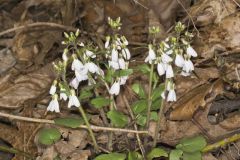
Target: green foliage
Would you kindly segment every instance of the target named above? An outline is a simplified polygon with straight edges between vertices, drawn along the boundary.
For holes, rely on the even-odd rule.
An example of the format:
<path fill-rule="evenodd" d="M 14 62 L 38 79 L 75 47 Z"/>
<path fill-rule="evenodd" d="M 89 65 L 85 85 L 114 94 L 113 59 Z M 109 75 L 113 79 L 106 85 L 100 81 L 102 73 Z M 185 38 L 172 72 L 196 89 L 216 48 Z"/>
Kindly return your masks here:
<path fill-rule="evenodd" d="M 144 90 L 141 84 L 137 83 L 136 83 L 132 85 L 132 88 L 135 93 L 140 97 L 138 98 L 146 98 L 146 95 Z"/>
<path fill-rule="evenodd" d="M 144 64 L 139 65 L 137 68 L 138 70 L 144 74 L 148 74 L 151 70 L 149 66 L 150 65 L 148 65 L 144 63 Z"/>
<path fill-rule="evenodd" d="M 54 128 L 43 128 L 45 129 L 41 129 L 39 132 L 39 143 L 43 144 L 44 145 L 50 145 L 54 143 L 60 139 L 61 138 L 61 134 L 58 129 Z"/>
<path fill-rule="evenodd" d="M 84 120 L 81 118 L 56 118 L 58 119 L 54 119 L 55 124 L 63 126 L 72 128 L 76 128 L 79 127 L 79 126 L 84 124 Z"/>
<path fill-rule="evenodd" d="M 173 150 L 172 149 L 169 156 L 169 160 L 180 160 L 181 156 L 182 158 L 183 152 L 184 151 L 177 149 Z"/>
<path fill-rule="evenodd" d="M 202 160 L 202 157 L 200 151 L 195 152 L 191 153 L 183 152 L 183 160 Z"/>
<path fill-rule="evenodd" d="M 107 154 L 102 154 L 96 157 L 94 160 L 125 160 L 126 159 L 126 155 L 121 153 L 111 153 Z"/>
<path fill-rule="evenodd" d="M 147 160 L 152 160 L 153 158 L 164 157 L 168 157 L 168 154 L 164 149 L 160 148 L 153 148 L 147 155 Z"/>
<path fill-rule="evenodd" d="M 133 73 L 133 69 L 126 69 L 122 70 L 118 70 L 114 72 L 113 76 L 117 77 L 128 76 Z"/>
<path fill-rule="evenodd" d="M 107 113 L 107 117 L 110 119 L 112 124 L 117 127 L 125 127 L 128 122 L 128 117 L 121 112 L 113 110 L 112 110 Z"/>
<path fill-rule="evenodd" d="M 205 138 L 201 136 L 197 136 L 195 137 L 189 138 L 185 138 L 179 141 L 181 142 L 176 146 L 176 148 L 181 150 L 185 152 L 194 153 L 192 152 L 200 151 L 205 147 L 207 143 L 205 139 L 203 139 Z"/>
<path fill-rule="evenodd" d="M 97 97 L 93 99 L 92 98 L 91 103 L 92 105 L 97 108 L 101 108 L 105 106 L 109 106 L 111 101 L 109 98 L 101 97 Z"/>
<path fill-rule="evenodd" d="M 165 84 L 163 83 L 161 84 L 156 88 L 153 90 L 152 95 L 152 101 L 155 101 L 160 98 L 161 98 L 162 100 L 161 95 L 165 89 Z"/>
<path fill-rule="evenodd" d="M 135 151 L 131 152 L 129 152 L 128 155 L 128 160 L 143 160 L 143 158 L 141 154 Z"/>
<path fill-rule="evenodd" d="M 147 109 L 147 100 L 137 100 L 139 101 L 135 101 L 132 105 L 132 109 L 134 114 L 139 114 L 146 111 Z"/>
<path fill-rule="evenodd" d="M 146 116 L 140 114 L 136 116 L 136 123 L 141 126 L 145 126 L 147 118 Z"/>

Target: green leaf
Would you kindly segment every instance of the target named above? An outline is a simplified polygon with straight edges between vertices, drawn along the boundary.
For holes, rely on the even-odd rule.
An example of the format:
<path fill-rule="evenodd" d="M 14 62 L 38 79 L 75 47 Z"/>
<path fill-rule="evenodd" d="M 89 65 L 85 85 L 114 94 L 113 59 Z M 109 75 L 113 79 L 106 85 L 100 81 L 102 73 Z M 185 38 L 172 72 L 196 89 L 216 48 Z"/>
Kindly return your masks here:
<path fill-rule="evenodd" d="M 93 96 L 93 93 L 91 91 L 87 90 L 82 90 L 81 89 L 79 98 L 82 100 L 87 99 Z"/>
<path fill-rule="evenodd" d="M 50 145 L 57 141 L 61 138 L 61 134 L 58 129 L 54 128 L 43 128 L 45 129 L 41 129 L 39 132 L 39 139 L 38 139 L 41 144 L 46 145 Z"/>
<path fill-rule="evenodd" d="M 183 160 L 202 160 L 202 156 L 200 151 L 191 153 L 183 152 Z"/>
<path fill-rule="evenodd" d="M 136 83 L 132 85 L 132 88 L 135 93 L 141 98 L 146 98 L 145 92 L 141 84 L 137 83 Z"/>
<path fill-rule="evenodd" d="M 142 112 L 147 110 L 147 100 L 141 100 L 134 102 L 132 105 L 133 113 L 136 114 L 142 113 Z"/>
<path fill-rule="evenodd" d="M 93 99 L 92 98 L 91 103 L 92 105 L 97 108 L 101 108 L 105 106 L 109 106 L 111 101 L 110 99 L 103 97 L 97 97 Z"/>
<path fill-rule="evenodd" d="M 111 83 L 112 82 L 112 78 L 114 77 L 112 77 L 114 73 L 115 72 L 111 69 L 108 69 L 106 74 L 105 79 L 108 83 Z"/>
<path fill-rule="evenodd" d="M 200 136 L 196 136 L 196 137 L 189 138 L 185 138 L 179 141 L 181 142 L 176 146 L 176 148 L 184 151 L 185 152 L 194 153 L 192 152 L 201 151 L 207 144 L 207 143 L 204 137 Z"/>
<path fill-rule="evenodd" d="M 152 120 L 157 121 L 158 119 L 158 113 L 156 112 L 151 112 L 150 115 L 150 120 Z"/>
<path fill-rule="evenodd" d="M 151 150 L 147 155 L 147 160 L 152 160 L 153 158 L 164 157 L 168 157 L 168 154 L 164 149 L 160 148 L 155 148 Z"/>
<path fill-rule="evenodd" d="M 149 73 L 151 69 L 150 69 L 149 65 L 145 64 L 140 65 L 138 66 L 138 70 L 142 72 L 144 74 L 145 74 Z"/>
<path fill-rule="evenodd" d="M 126 155 L 121 153 L 111 153 L 107 154 L 102 154 L 96 157 L 94 160 L 125 160 L 126 159 Z"/>
<path fill-rule="evenodd" d="M 72 128 L 76 128 L 83 124 L 84 124 L 84 120 L 81 118 L 56 118 L 55 120 L 54 118 L 54 123 L 58 125 L 59 125 Z"/>
<path fill-rule="evenodd" d="M 131 152 L 129 152 L 128 155 L 128 160 L 143 160 L 143 158 L 141 154 L 135 151 Z"/>
<path fill-rule="evenodd" d="M 156 110 L 160 109 L 160 107 L 162 103 L 162 98 L 158 98 L 157 100 L 153 101 L 151 108 L 152 111 L 156 111 Z"/>
<path fill-rule="evenodd" d="M 140 114 L 138 116 L 137 114 L 136 123 L 141 126 L 145 126 L 147 118 L 147 117 Z"/>
<path fill-rule="evenodd" d="M 117 127 L 121 127 L 121 128 L 126 126 L 127 123 L 128 125 L 128 117 L 122 113 L 114 110 L 111 110 L 113 111 L 109 111 L 107 114 L 107 117 L 110 119 L 112 124 Z"/>
<path fill-rule="evenodd" d="M 169 160 L 180 160 L 181 155 L 182 157 L 183 151 L 178 149 L 173 149 L 175 150 L 171 150 L 169 157 Z"/>
<path fill-rule="evenodd" d="M 162 100 L 161 95 L 163 92 L 165 88 L 165 83 L 164 85 L 163 83 L 158 86 L 158 87 L 153 90 L 152 95 L 152 101 L 154 101 L 158 99 L 159 98 L 161 98 Z"/>
<path fill-rule="evenodd" d="M 127 69 L 123 70 L 118 70 L 114 72 L 114 76 L 117 77 L 127 76 L 133 73 L 133 69 Z"/>

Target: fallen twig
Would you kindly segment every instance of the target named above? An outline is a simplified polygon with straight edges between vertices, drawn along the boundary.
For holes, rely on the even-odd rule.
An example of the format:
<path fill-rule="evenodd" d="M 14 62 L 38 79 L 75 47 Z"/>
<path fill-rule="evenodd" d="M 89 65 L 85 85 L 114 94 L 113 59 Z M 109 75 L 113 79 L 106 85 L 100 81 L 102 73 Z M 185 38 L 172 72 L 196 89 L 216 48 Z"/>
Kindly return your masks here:
<path fill-rule="evenodd" d="M 13 114 L 4 113 L 0 112 L 0 117 L 5 117 L 10 119 L 14 119 L 16 120 L 32 122 L 37 123 L 42 123 L 55 124 L 53 120 L 42 119 L 32 118 L 20 116 L 12 115 Z M 90 125 L 91 129 L 96 131 L 100 130 L 105 131 L 122 132 L 130 133 L 147 134 L 148 134 L 148 131 L 139 131 L 128 129 L 117 128 L 105 127 L 98 126 L 92 125 Z M 86 125 L 81 125 L 77 128 L 88 129 Z"/>

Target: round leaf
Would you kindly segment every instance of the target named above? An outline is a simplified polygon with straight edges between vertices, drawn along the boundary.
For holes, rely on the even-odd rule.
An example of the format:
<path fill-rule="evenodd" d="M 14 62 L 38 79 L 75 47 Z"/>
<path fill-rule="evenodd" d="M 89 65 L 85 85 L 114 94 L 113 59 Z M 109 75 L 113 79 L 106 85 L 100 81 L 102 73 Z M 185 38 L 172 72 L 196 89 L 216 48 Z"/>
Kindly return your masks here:
<path fill-rule="evenodd" d="M 176 148 L 184 151 L 185 152 L 194 153 L 192 152 L 201 151 L 207 144 L 207 143 L 204 137 L 200 136 L 196 136 L 196 137 L 189 138 L 180 140 L 180 142 L 176 147 Z"/>
<path fill-rule="evenodd" d="M 182 150 L 176 149 L 175 150 L 171 150 L 169 157 L 169 160 L 180 160 L 181 155 L 182 157 L 183 151 Z"/>
<path fill-rule="evenodd" d="M 57 141 L 61 138 L 61 134 L 58 129 L 54 128 L 43 128 L 45 129 L 41 129 L 39 132 L 39 142 L 44 145 L 50 145 Z"/>
<path fill-rule="evenodd" d="M 192 153 L 183 152 L 183 160 L 202 160 L 202 156 L 200 152 L 196 152 Z"/>
<path fill-rule="evenodd" d="M 83 124 L 84 124 L 84 120 L 80 118 L 56 118 L 58 119 L 54 119 L 55 124 L 63 126 L 72 128 L 76 128 Z"/>
<path fill-rule="evenodd" d="M 128 156 L 128 160 L 143 160 L 143 158 L 141 154 L 135 151 L 131 152 L 129 152 Z"/>
<path fill-rule="evenodd" d="M 137 83 L 136 83 L 132 85 L 132 88 L 135 93 L 141 98 L 145 98 L 146 97 L 145 92 L 141 84 Z"/>
<path fill-rule="evenodd" d="M 96 157 L 94 160 L 125 160 L 126 159 L 126 155 L 121 153 L 111 153 L 107 154 L 102 154 Z"/>
<path fill-rule="evenodd" d="M 160 148 L 155 148 L 153 149 L 152 149 L 150 153 L 147 154 L 147 158 L 148 160 L 152 160 L 153 158 L 164 157 L 168 157 L 168 154 L 164 149 Z"/>
<path fill-rule="evenodd" d="M 147 110 L 147 100 L 141 100 L 134 102 L 132 105 L 132 107 L 134 114 L 138 114 L 143 112 Z"/>
<path fill-rule="evenodd" d="M 102 97 L 98 97 L 93 99 L 92 98 L 91 103 L 92 105 L 97 108 L 102 108 L 102 107 L 110 105 L 110 101 L 111 103 L 110 99 L 109 99 Z"/>
<path fill-rule="evenodd" d="M 110 119 L 112 124 L 117 127 L 124 127 L 128 122 L 128 117 L 122 113 L 114 110 L 111 111 L 110 110 L 107 114 L 107 117 Z"/>

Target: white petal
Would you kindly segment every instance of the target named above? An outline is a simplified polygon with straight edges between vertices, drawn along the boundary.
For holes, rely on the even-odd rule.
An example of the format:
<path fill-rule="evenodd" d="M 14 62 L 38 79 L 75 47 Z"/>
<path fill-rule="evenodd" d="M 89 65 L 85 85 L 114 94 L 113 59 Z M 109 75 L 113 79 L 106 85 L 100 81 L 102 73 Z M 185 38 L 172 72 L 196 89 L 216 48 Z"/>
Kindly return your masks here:
<path fill-rule="evenodd" d="M 166 91 L 162 92 L 161 96 L 164 100 L 166 97 L 165 96 L 165 92 Z"/>
<path fill-rule="evenodd" d="M 168 55 L 169 55 L 173 53 L 173 50 L 171 49 L 166 52 L 164 53 Z"/>
<path fill-rule="evenodd" d="M 172 58 L 166 54 L 164 52 L 162 55 L 162 61 L 163 63 L 167 63 L 172 62 Z"/>
<path fill-rule="evenodd" d="M 112 49 L 111 58 L 111 60 L 117 62 L 118 60 L 118 51 L 116 49 Z"/>
<path fill-rule="evenodd" d="M 175 65 L 179 67 L 183 67 L 184 65 L 184 57 L 183 59 L 182 55 L 177 54 L 175 60 Z"/>
<path fill-rule="evenodd" d="M 54 95 L 56 92 L 56 86 L 54 85 L 52 85 L 50 89 L 49 94 Z"/>
<path fill-rule="evenodd" d="M 192 64 L 191 60 L 185 60 L 183 68 L 183 71 L 188 72 L 186 73 L 193 71 L 194 69 L 193 62 Z"/>
<path fill-rule="evenodd" d="M 120 67 L 118 62 L 113 61 L 109 61 L 109 66 L 116 70 L 120 69 L 118 68 Z"/>
<path fill-rule="evenodd" d="M 193 57 L 197 57 L 197 52 L 190 46 L 188 46 L 187 51 L 186 51 L 188 55 Z"/>
<path fill-rule="evenodd" d="M 190 73 L 188 72 L 182 71 L 181 74 L 182 76 L 186 77 L 190 75 Z"/>
<path fill-rule="evenodd" d="M 108 36 L 106 37 L 105 48 L 108 48 L 109 47 L 110 37 L 111 36 Z"/>
<path fill-rule="evenodd" d="M 122 51 L 122 54 L 125 59 L 128 60 L 132 57 L 131 56 L 130 52 L 128 48 L 124 48 Z"/>
<path fill-rule="evenodd" d="M 71 69 L 74 70 L 81 70 L 83 67 L 83 65 L 81 61 L 77 59 L 74 59 L 72 63 Z"/>
<path fill-rule="evenodd" d="M 166 74 L 165 73 L 165 68 L 163 63 L 158 63 L 157 65 L 157 69 L 159 76 Z"/>
<path fill-rule="evenodd" d="M 60 93 L 60 101 L 62 98 L 65 102 L 66 101 L 68 97 L 67 96 L 65 93 Z"/>
<path fill-rule="evenodd" d="M 170 78 L 174 77 L 174 75 L 173 70 L 171 65 L 168 65 L 167 67 L 166 74 L 166 78 Z"/>
<path fill-rule="evenodd" d="M 88 62 L 90 63 L 86 63 L 85 66 L 89 72 L 94 73 L 98 73 L 99 71 L 99 67 L 95 64 L 92 62 Z"/>
<path fill-rule="evenodd" d="M 85 46 L 83 42 L 82 41 L 79 45 L 83 47 L 84 46 Z"/>
<path fill-rule="evenodd" d="M 119 82 L 115 82 L 111 87 L 109 91 L 110 94 L 112 95 L 116 94 L 114 95 L 118 95 L 120 91 L 120 83 Z"/>
<path fill-rule="evenodd" d="M 86 50 L 85 55 L 86 53 L 86 56 L 93 58 L 97 57 L 96 56 L 92 51 Z"/>
<path fill-rule="evenodd" d="M 124 60 L 125 59 L 120 58 L 118 62 L 119 64 L 120 69 L 126 69 L 126 64 Z"/>
<path fill-rule="evenodd" d="M 176 94 L 174 90 L 175 89 L 171 89 L 168 94 L 167 101 L 173 102 L 171 101 L 176 101 Z"/>
<path fill-rule="evenodd" d="M 152 64 L 153 60 L 157 59 L 156 58 L 156 55 L 154 51 L 150 46 L 149 49 L 148 55 L 145 60 L 145 62 L 147 62 L 151 64 Z"/>
<path fill-rule="evenodd" d="M 63 62 L 64 60 L 65 62 L 68 61 L 67 53 L 64 52 L 62 55 Z"/>
<path fill-rule="evenodd" d="M 70 82 L 70 86 L 71 86 L 75 89 L 77 89 L 79 85 L 79 82 L 77 78 L 75 78 Z"/>
<path fill-rule="evenodd" d="M 88 70 L 85 66 L 84 68 L 81 69 L 83 70 L 75 70 L 75 75 L 78 81 L 80 82 L 88 79 L 88 75 L 87 74 Z"/>
<path fill-rule="evenodd" d="M 170 91 L 172 86 L 172 82 L 168 81 L 167 84 L 167 91 Z"/>
<path fill-rule="evenodd" d="M 120 82 L 119 80 L 120 85 L 122 85 L 126 84 L 126 82 L 128 78 L 128 76 L 122 76 L 124 77 L 120 77 Z"/>
<path fill-rule="evenodd" d="M 74 106 L 79 107 L 80 105 L 80 103 L 78 99 L 75 95 L 70 95 L 69 97 L 68 108 L 71 108 L 69 107 Z"/>
<path fill-rule="evenodd" d="M 47 108 L 47 110 L 53 112 L 53 111 L 58 112 L 60 112 L 59 108 L 59 104 L 57 99 L 52 99 L 49 104 Z"/>

